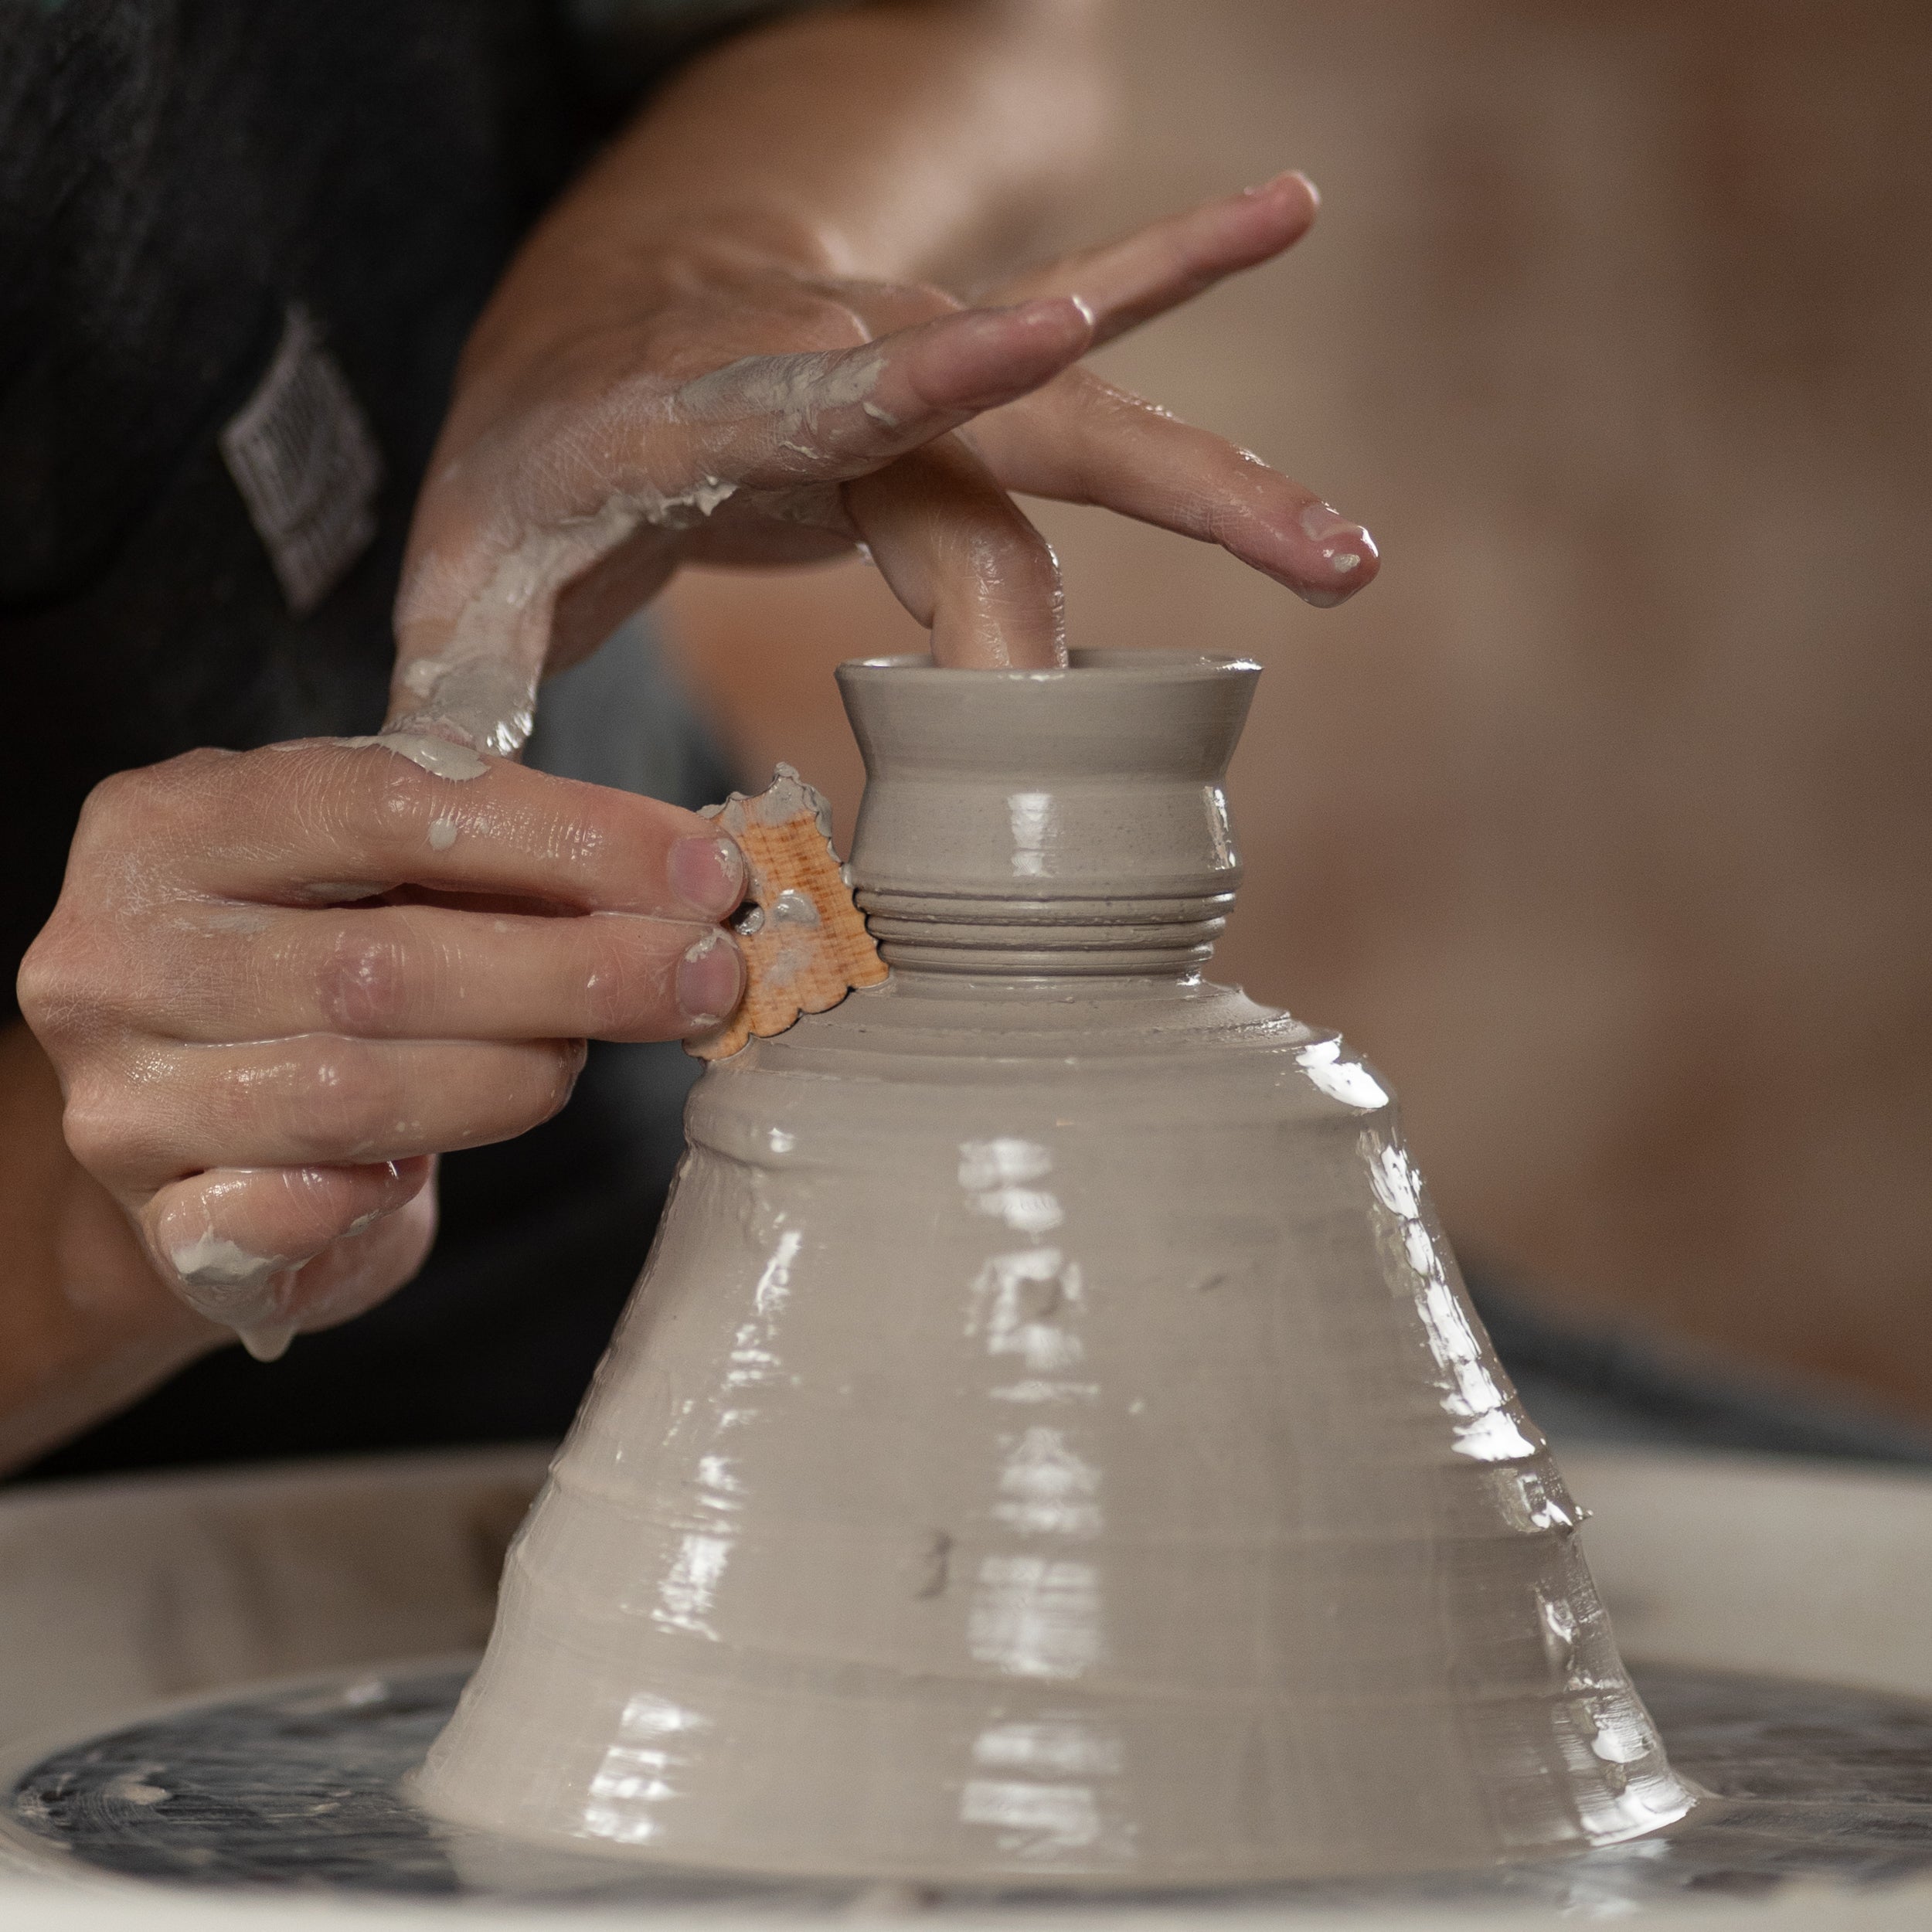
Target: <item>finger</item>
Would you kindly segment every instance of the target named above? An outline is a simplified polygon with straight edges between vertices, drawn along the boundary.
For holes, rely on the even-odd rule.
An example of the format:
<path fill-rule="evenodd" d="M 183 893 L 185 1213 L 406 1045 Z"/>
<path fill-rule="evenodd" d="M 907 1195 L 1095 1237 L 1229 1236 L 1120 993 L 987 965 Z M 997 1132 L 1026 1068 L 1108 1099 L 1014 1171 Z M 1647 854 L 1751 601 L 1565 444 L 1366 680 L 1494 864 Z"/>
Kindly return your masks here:
<path fill-rule="evenodd" d="M 1094 318 L 1095 346 L 1183 303 L 1223 278 L 1274 257 L 1298 240 L 1314 223 L 1319 199 L 1312 183 L 1300 172 L 1294 172 L 1150 224 L 1115 241 L 1057 260 L 1018 277 L 992 291 L 988 299 L 1012 304 L 1057 294 L 1076 296 Z"/>
<path fill-rule="evenodd" d="M 951 437 L 845 487 L 848 511 L 887 583 L 909 611 L 931 630 L 934 662 L 957 668 L 1053 668 L 1066 664 L 1058 562 L 1045 540 L 971 451 Z"/>
<path fill-rule="evenodd" d="M 417 531 L 396 611 L 399 655 L 392 681 L 388 729 L 447 738 L 508 756 L 522 746 L 533 721 L 537 685 L 552 653 L 559 597 L 616 550 L 635 546 L 628 577 L 648 584 L 666 572 L 662 546 L 636 540 L 647 529 L 677 532 L 702 526 L 740 490 L 845 480 L 866 471 L 1049 380 L 1091 345 L 1091 323 L 1077 301 L 1057 295 L 1006 308 L 953 311 L 849 349 L 742 358 L 666 392 L 657 377 L 614 385 L 595 406 L 575 415 L 532 472 L 530 502 L 454 521 L 454 537 Z"/>
<path fill-rule="evenodd" d="M 412 1278 L 427 1259 L 438 1223 L 435 1187 L 427 1185 L 414 1198 L 359 1233 L 349 1234 L 327 1248 L 298 1272 L 291 1287 L 291 1325 L 304 1331 L 328 1328 L 365 1311 Z"/>
<path fill-rule="evenodd" d="M 705 817 L 628 792 L 550 776 L 438 741 L 388 737 L 367 740 L 306 740 L 246 753 L 191 753 L 107 788 L 90 803 L 76 838 L 76 866 L 101 873 L 121 894 L 146 895 L 152 881 L 124 882 L 126 852 L 144 846 L 179 886 L 219 898 L 294 905 L 338 903 L 407 883 L 440 889 L 525 898 L 563 906 L 713 922 L 739 903 L 746 879 L 742 855 Z M 447 752 L 470 762 L 457 782 L 424 769 L 418 760 Z"/>
<path fill-rule="evenodd" d="M 566 1101 L 584 1059 L 582 1040 L 536 1040 L 519 1043 L 373 1042 L 318 1035 L 235 1046 L 155 1048 L 145 1053 L 138 1077 L 94 1090 L 79 1082 L 70 1093 L 65 1124 L 68 1142 L 80 1162 L 124 1199 L 139 1198 L 205 1169 L 374 1165 L 509 1139 L 552 1117 Z"/>
<path fill-rule="evenodd" d="M 652 454 L 680 474 L 694 469 L 714 479 L 709 488 L 756 487 L 851 479 L 933 440 L 981 412 L 1030 393 L 1073 364 L 1092 345 L 1092 324 L 1080 303 L 1063 295 L 1006 308 L 958 310 L 896 331 L 860 347 L 830 352 L 745 358 L 685 384 L 669 399 L 670 423 L 685 433 L 662 437 Z"/>
<path fill-rule="evenodd" d="M 1012 490 L 1108 509 L 1219 546 L 1321 607 L 1339 604 L 1372 582 L 1379 569 L 1379 552 L 1369 532 L 1315 494 L 1223 438 L 1186 423 L 1085 371 L 1073 371 L 1047 394 L 976 424 L 972 437 L 1002 485 Z"/>
<path fill-rule="evenodd" d="M 658 379 L 615 384 L 596 406 L 573 417 L 546 461 L 533 466 L 530 502 L 499 506 L 451 539 L 417 533 L 396 611 L 399 654 L 391 684 L 389 729 L 447 736 L 506 756 L 522 746 L 532 723 L 536 687 L 549 656 L 556 602 L 566 587 L 649 528 L 674 532 L 701 527 L 740 489 L 844 479 L 860 474 L 1050 379 L 1090 346 L 1091 325 L 1077 301 L 1059 295 L 1005 309 L 954 311 L 848 349 L 742 358 L 666 392 Z M 665 560 L 648 543 L 636 549 L 638 579 L 662 578 Z"/>
<path fill-rule="evenodd" d="M 260 930 L 226 934 L 189 962 L 179 947 L 142 954 L 116 1003 L 117 1017 L 133 1030 L 195 1044 L 333 1033 L 355 1038 L 509 1041 L 583 1038 L 638 1042 L 682 1038 L 715 1023 L 736 1008 L 743 984 L 743 959 L 733 936 L 719 926 L 614 913 L 559 917 L 478 913 L 420 903 L 264 914 Z"/>
<path fill-rule="evenodd" d="M 433 1172 L 430 1160 L 362 1165 L 207 1172 L 162 1188 L 150 1198 L 141 1216 L 141 1228 L 155 1265 L 189 1304 L 206 1317 L 243 1331 L 272 1329 L 292 1319 L 292 1275 L 334 1243 L 363 1232 L 420 1194 Z"/>

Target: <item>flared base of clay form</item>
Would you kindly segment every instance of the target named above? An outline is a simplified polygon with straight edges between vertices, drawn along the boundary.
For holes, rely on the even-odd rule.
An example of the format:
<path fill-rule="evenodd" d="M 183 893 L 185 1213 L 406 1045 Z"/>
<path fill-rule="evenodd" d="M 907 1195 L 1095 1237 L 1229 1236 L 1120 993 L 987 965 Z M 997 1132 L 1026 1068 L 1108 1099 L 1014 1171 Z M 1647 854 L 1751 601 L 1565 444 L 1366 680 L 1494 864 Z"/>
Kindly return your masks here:
<path fill-rule="evenodd" d="M 861 668 L 847 685 L 872 777 L 854 864 L 895 978 L 708 1070 L 689 1106 L 689 1152 L 641 1287 L 510 1561 L 490 1652 L 415 1784 L 430 1810 L 504 1833 L 699 1867 L 979 1886 L 1191 1886 L 1450 1869 L 1559 1854 L 1662 1829 L 1692 1808 L 1624 1673 L 1576 1540 L 1577 1511 L 1475 1323 L 1379 1077 L 1336 1040 L 1196 978 L 1235 870 L 1217 789 L 1253 673 L 1205 659 L 1139 659 L 1050 677 Z"/>

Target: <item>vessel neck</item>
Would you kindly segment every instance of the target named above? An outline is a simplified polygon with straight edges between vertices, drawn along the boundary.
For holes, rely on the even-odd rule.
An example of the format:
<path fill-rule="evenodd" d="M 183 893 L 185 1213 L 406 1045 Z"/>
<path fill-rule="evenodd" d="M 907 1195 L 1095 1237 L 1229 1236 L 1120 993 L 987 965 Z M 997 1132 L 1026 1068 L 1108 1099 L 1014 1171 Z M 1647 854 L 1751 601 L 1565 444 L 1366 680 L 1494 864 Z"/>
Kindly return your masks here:
<path fill-rule="evenodd" d="M 897 972 L 913 976 L 981 980 L 1182 980 L 1197 977 L 1209 958 L 1234 898 L 1233 890 L 1139 898 L 1003 898 L 862 886 L 856 896 L 885 961 Z"/>
<path fill-rule="evenodd" d="M 1125 981 L 1199 975 L 1225 922 L 1241 873 L 1222 784 L 1259 671 L 1247 661 L 1176 651 L 1076 651 L 1066 669 L 968 672 L 910 658 L 846 664 L 838 675 L 868 774 L 850 858 L 857 899 L 888 965 L 909 978 L 969 978 L 981 983 Z"/>

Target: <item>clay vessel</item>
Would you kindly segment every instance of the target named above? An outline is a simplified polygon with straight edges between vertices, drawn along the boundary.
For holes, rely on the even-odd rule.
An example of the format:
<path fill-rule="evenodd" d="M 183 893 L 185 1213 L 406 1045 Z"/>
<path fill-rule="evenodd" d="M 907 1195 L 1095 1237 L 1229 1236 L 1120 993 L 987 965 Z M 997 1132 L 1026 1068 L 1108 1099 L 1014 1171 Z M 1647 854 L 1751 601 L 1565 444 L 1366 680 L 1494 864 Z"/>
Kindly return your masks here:
<path fill-rule="evenodd" d="M 980 1883 L 1194 1884 L 1456 1867 L 1549 1855 L 1649 1833 L 1691 1808 L 1625 1675 L 1576 1539 L 1577 1512 L 1475 1319 L 1379 1076 L 1338 1039 L 1201 977 L 1240 873 L 1220 784 L 1258 673 L 1251 664 L 1175 653 L 1090 653 L 1066 672 L 960 672 L 908 658 L 846 665 L 839 675 L 869 775 L 852 865 L 892 978 L 708 1069 L 689 1106 L 689 1152 L 640 1287 L 510 1560 L 488 1655 L 417 1781 L 433 1811 L 509 1833 L 699 1866 Z"/>

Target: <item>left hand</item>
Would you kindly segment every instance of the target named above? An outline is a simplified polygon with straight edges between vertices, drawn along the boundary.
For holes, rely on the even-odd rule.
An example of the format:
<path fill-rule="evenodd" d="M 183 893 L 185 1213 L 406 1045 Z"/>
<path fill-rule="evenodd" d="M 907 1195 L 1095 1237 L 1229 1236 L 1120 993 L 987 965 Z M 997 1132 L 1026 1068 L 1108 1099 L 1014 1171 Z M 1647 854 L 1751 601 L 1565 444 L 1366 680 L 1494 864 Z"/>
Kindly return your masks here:
<path fill-rule="evenodd" d="M 932 631 L 934 658 L 951 665 L 1040 667 L 1065 663 L 1057 563 L 1009 491 L 1097 505 L 1219 545 L 1316 605 L 1338 604 L 1372 580 L 1379 557 L 1366 530 L 1250 454 L 1076 367 L 1086 352 L 1292 245 L 1314 221 L 1316 196 L 1292 173 L 1023 275 L 974 308 L 931 286 L 842 278 L 783 242 L 669 236 L 660 247 L 526 255 L 473 339 L 418 507 L 399 601 L 390 728 L 432 731 L 509 754 L 526 736 L 539 678 L 586 654 L 687 561 L 743 564 L 810 561 L 864 545 L 903 604 Z"/>

